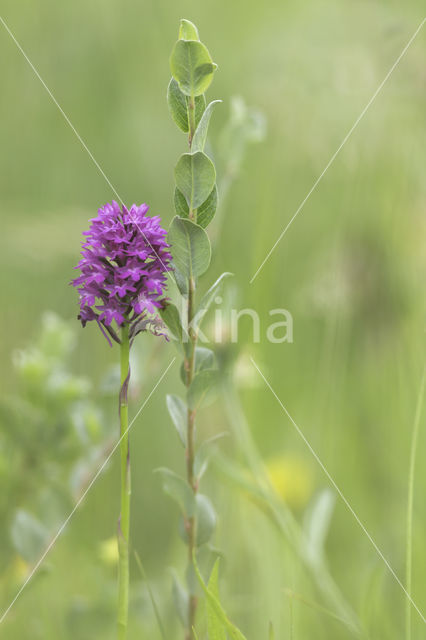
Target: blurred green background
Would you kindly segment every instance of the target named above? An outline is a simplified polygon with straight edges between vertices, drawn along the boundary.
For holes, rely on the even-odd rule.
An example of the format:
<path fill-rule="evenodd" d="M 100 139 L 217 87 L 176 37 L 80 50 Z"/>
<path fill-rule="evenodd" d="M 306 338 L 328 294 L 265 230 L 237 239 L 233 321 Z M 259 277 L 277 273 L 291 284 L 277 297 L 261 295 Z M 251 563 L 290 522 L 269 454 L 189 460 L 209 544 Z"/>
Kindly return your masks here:
<path fill-rule="evenodd" d="M 405 570 L 405 528 L 410 440 L 424 359 L 426 190 L 425 167 L 426 28 L 422 29 L 381 92 L 253 284 L 248 282 L 425 15 L 423 2 L 363 1 L 248 2 L 99 0 L 69 3 L 2 0 L 0 13 L 125 202 L 147 202 L 167 225 L 172 218 L 173 167 L 186 142 L 169 117 L 165 95 L 170 74 L 168 60 L 181 16 L 194 21 L 219 68 L 208 96 L 225 100 L 212 123 L 211 145 L 219 160 L 227 151 L 220 142 L 234 94 L 263 113 L 268 123 L 265 141 L 249 146 L 222 208 L 222 228 L 216 227 L 215 262 L 200 286 L 208 287 L 223 270 L 235 273 L 232 289 L 237 308 L 254 307 L 266 329 L 269 309 L 285 307 L 294 318 L 294 344 L 270 345 L 263 330 L 260 344 L 253 345 L 249 322 L 243 323 L 238 347 L 219 346 L 221 362 L 236 361 L 235 390 L 200 417 L 199 438 L 226 430 L 232 432 L 220 448 L 235 470 L 246 463 L 236 434 L 245 414 L 253 438 L 268 467 L 283 504 L 300 524 L 329 481 L 248 359 L 252 355 L 401 579 Z M 116 405 L 105 378 L 118 356 L 95 327 L 80 328 L 76 320 L 77 296 L 68 285 L 78 259 L 81 234 L 99 206 L 113 198 L 112 192 L 2 25 L 0 25 L 1 92 L 0 111 L 0 171 L 2 330 L 0 472 L 2 485 L 1 612 L 8 606 L 32 565 L 16 549 L 17 508 L 36 512 L 45 486 L 69 484 L 70 461 L 82 442 L 66 441 L 76 413 L 95 416 L 87 445 L 102 453 L 102 438 L 114 437 Z M 327 613 L 332 605 L 269 514 L 220 462 L 211 467 L 205 482 L 220 517 L 215 542 L 224 554 L 222 600 L 228 612 L 250 640 L 266 639 L 270 619 L 279 639 L 340 639 L 353 637 L 349 628 Z M 42 566 L 0 627 L 1 638 L 113 638 L 115 596 L 113 544 L 118 508 L 118 457 L 95 484 Z M 170 566 L 184 567 L 185 548 L 176 535 L 178 512 L 162 491 L 154 469 L 165 464 L 181 472 L 184 458 L 165 408 L 164 394 L 181 390 L 177 365 L 173 366 L 132 428 L 133 474 L 133 545 L 140 555 L 171 640 L 182 636 L 171 599 Z M 337 499 L 325 546 L 329 571 L 372 639 L 404 638 L 404 595 L 343 503 Z M 426 605 L 425 489 L 424 433 L 420 432 L 415 488 L 413 544 L 413 598 L 423 612 Z M 173 346 L 145 336 L 139 340 L 131 410 L 134 415 L 174 354 Z M 144 581 L 133 563 L 132 638 L 160 638 Z M 37 348 L 35 369 L 23 365 L 15 350 Z M 413 610 L 413 639 L 424 638 L 424 624 Z M 45 310 L 54 311 L 66 324 L 49 316 L 40 335 Z M 54 388 L 43 398 L 47 378 Z M 59 528 L 53 518 L 49 536 Z"/>

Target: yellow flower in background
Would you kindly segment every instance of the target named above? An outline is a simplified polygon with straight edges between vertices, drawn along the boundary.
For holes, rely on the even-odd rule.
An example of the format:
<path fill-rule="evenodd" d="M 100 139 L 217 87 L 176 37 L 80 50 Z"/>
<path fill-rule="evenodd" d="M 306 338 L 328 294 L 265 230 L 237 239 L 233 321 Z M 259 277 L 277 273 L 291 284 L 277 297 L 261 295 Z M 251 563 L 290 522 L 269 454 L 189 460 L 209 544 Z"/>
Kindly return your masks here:
<path fill-rule="evenodd" d="M 20 555 L 16 555 L 13 559 L 9 566 L 8 571 L 8 578 L 16 584 L 20 584 L 26 579 L 30 569 L 29 565 Z"/>
<path fill-rule="evenodd" d="M 104 564 L 111 567 L 116 566 L 118 562 L 119 557 L 118 550 L 117 538 L 114 536 L 101 542 L 98 547 L 98 553 L 99 557 Z"/>
<path fill-rule="evenodd" d="M 312 469 L 303 458 L 286 454 L 271 457 L 266 463 L 266 467 L 271 484 L 279 496 L 292 508 L 299 509 L 305 506 L 313 493 L 314 487 L 314 481 Z"/>

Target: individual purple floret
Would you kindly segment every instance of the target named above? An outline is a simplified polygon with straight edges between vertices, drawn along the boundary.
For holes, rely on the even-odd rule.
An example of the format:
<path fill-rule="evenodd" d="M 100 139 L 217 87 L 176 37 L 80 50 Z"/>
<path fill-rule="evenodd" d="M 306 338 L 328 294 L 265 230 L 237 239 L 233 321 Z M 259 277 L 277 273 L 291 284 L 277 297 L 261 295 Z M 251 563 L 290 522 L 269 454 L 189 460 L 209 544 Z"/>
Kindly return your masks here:
<path fill-rule="evenodd" d="M 80 313 L 78 317 L 84 327 L 88 321 L 96 320 L 105 336 L 105 329 L 113 339 L 119 342 L 118 337 L 112 326 L 114 320 L 119 327 L 129 324 L 131 338 L 140 331 L 148 330 L 156 334 L 161 333 L 162 324 L 155 311 L 163 307 L 165 302 L 166 273 L 171 266 L 171 257 L 165 237 L 167 232 L 160 226 L 160 217 L 147 217 L 148 205 L 132 206 L 129 210 L 113 201 L 98 210 L 98 216 L 92 219 L 89 231 L 83 233 L 86 238 L 82 243 L 82 258 L 76 268 L 81 270 L 81 275 L 70 283 L 78 289 L 80 296 Z"/>

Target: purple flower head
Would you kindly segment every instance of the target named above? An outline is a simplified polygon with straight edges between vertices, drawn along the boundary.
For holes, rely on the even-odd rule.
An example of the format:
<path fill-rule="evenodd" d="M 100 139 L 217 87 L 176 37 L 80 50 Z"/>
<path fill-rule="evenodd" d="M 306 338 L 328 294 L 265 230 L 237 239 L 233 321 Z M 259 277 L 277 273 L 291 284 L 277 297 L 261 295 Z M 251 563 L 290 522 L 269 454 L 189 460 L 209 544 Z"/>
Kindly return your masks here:
<path fill-rule="evenodd" d="M 92 219 L 89 231 L 83 233 L 85 239 L 82 243 L 82 258 L 76 268 L 81 271 L 81 275 L 70 283 L 78 289 L 80 296 L 80 313 L 78 317 L 84 327 L 88 321 L 96 320 L 105 336 L 107 331 L 113 339 L 119 341 L 113 327 L 113 320 L 119 326 L 130 325 L 130 337 L 143 330 L 149 330 L 156 334 L 161 333 L 161 322 L 156 314 L 156 310 L 163 307 L 165 302 L 166 272 L 170 267 L 171 257 L 165 237 L 167 232 L 160 226 L 160 217 L 150 217 L 146 215 L 149 208 L 145 203 L 140 206 L 133 205 L 129 210 L 113 201 L 98 210 L 98 216 Z"/>

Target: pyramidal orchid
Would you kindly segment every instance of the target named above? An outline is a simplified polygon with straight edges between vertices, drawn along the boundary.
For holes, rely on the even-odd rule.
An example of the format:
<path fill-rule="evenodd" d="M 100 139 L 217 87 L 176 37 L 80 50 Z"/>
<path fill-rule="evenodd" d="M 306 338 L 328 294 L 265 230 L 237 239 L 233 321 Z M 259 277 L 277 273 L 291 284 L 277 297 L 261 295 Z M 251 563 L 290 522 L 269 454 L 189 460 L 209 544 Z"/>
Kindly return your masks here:
<path fill-rule="evenodd" d="M 164 335 L 162 330 L 163 324 L 156 313 L 166 305 L 165 293 L 167 274 L 171 260 L 165 231 L 161 226 L 159 217 L 151 217 L 147 215 L 149 207 L 145 204 L 128 209 L 115 201 L 100 208 L 96 217 L 90 220 L 90 229 L 83 233 L 82 258 L 76 268 L 82 273 L 70 283 L 78 289 L 80 306 L 79 318 L 84 328 L 89 321 L 95 321 L 112 346 L 111 339 L 120 344 L 120 363 L 121 377 L 119 399 L 121 471 L 121 510 L 118 526 L 119 573 L 118 620 L 118 639 L 123 640 L 127 637 L 129 589 L 130 474 L 127 391 L 130 377 L 129 358 L 130 347 L 136 335 L 145 330 L 157 335 Z"/>

